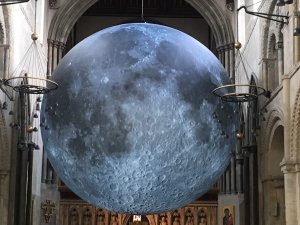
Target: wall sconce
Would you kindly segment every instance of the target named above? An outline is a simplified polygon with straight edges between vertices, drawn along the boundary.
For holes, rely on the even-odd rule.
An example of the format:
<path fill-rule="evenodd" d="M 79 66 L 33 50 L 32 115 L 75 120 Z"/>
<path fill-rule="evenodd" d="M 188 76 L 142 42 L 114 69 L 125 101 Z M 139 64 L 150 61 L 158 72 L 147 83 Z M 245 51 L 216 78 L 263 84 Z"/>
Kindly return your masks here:
<path fill-rule="evenodd" d="M 226 6 L 228 10 L 233 11 L 234 9 L 234 0 L 226 0 Z"/>

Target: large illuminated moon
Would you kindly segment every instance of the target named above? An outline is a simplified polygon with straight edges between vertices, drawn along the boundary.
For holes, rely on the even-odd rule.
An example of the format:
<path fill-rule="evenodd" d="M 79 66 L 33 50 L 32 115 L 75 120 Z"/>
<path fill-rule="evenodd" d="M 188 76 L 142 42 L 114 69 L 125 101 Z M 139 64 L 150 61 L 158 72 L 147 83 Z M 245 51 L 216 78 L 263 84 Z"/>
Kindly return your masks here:
<path fill-rule="evenodd" d="M 43 142 L 49 158 L 59 176 L 70 189 L 83 199 L 99 207 L 122 213 L 150 214 L 173 210 L 191 202 L 206 192 L 218 179 L 228 164 L 230 155 L 234 148 L 234 136 L 235 124 L 231 116 L 235 107 L 228 104 L 224 105 L 210 92 L 218 86 L 229 83 L 229 79 L 217 58 L 203 45 L 188 35 L 172 28 L 158 25 L 141 23 L 115 26 L 98 32 L 79 43 L 63 58 L 51 78 L 59 84 L 59 89 L 44 96 L 42 116 L 47 128 L 42 130 Z"/>

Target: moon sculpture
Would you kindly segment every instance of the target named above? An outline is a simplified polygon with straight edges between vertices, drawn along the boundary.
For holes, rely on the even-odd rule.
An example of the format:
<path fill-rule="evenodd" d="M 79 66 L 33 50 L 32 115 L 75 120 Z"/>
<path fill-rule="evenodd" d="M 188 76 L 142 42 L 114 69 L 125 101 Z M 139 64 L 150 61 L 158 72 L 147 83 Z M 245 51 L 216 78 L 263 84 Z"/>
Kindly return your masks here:
<path fill-rule="evenodd" d="M 44 145 L 50 161 L 63 182 L 81 198 L 98 207 L 121 213 L 150 214 L 173 210 L 193 201 L 210 189 L 215 183 L 228 165 L 231 153 L 234 149 L 235 122 L 231 117 L 235 106 L 223 103 L 210 93 L 216 87 L 230 82 L 223 67 L 218 60 L 209 50 L 196 40 L 184 33 L 165 26 L 143 23 L 114 26 L 97 32 L 76 45 L 60 62 L 52 77 L 59 85 L 59 89 L 45 96 L 43 100 L 42 119 L 45 124 L 42 134 Z"/>

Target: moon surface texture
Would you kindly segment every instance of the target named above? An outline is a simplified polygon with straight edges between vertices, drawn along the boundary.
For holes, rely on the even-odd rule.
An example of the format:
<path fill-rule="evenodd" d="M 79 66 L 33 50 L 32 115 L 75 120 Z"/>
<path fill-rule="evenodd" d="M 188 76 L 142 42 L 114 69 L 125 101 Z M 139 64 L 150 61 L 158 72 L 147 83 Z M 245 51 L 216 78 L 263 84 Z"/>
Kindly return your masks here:
<path fill-rule="evenodd" d="M 232 117 L 236 106 L 228 103 L 224 104 L 210 92 L 217 86 L 231 83 L 224 69 L 216 57 L 203 45 L 185 33 L 165 26 L 143 23 L 119 25 L 102 30 L 90 36 L 75 46 L 60 62 L 52 77 L 59 85 L 59 89 L 43 96 L 42 119 L 46 126 L 42 130 L 43 141 L 49 159 L 58 175 L 71 190 L 83 199 L 98 207 L 121 213 L 144 214 L 152 214 L 176 209 L 196 200 L 214 185 L 229 163 L 231 153 L 234 149 L 236 123 Z"/>

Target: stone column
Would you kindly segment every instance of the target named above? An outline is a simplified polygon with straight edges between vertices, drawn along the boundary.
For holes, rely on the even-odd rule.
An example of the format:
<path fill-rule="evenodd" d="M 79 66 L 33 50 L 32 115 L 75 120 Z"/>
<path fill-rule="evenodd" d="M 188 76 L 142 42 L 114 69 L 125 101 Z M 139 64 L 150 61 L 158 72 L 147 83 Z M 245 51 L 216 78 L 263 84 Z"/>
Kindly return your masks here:
<path fill-rule="evenodd" d="M 297 215 L 297 211 L 299 211 L 299 194 L 299 185 L 299 180 L 296 179 L 299 178 L 300 170 L 300 165 L 294 164 L 283 164 L 282 166 L 282 170 L 284 174 L 284 178 L 285 200 L 285 207 L 286 221 L 286 225 L 300 225 L 299 215 Z"/>
<path fill-rule="evenodd" d="M 245 225 L 249 225 L 250 223 L 250 182 L 249 177 L 250 179 L 249 166 L 249 154 L 248 150 L 245 150 L 244 153 L 244 166 L 243 171 L 244 185 L 244 196 L 245 214 Z"/>
<path fill-rule="evenodd" d="M 262 80 L 263 88 L 266 90 L 268 90 L 268 59 L 264 59 L 266 58 L 262 59 L 260 63 L 261 67 L 262 75 Z"/>
<path fill-rule="evenodd" d="M 297 170 L 296 177 L 296 187 L 297 187 L 296 189 L 297 203 L 296 207 L 297 211 L 297 218 L 298 224 L 296 225 L 300 225 L 300 164 L 296 165 L 296 172 Z"/>
<path fill-rule="evenodd" d="M 7 215 L 8 217 L 7 205 L 5 205 L 6 185 L 6 181 L 8 173 L 8 172 L 0 170 L 0 224 L 8 224 Z"/>
<path fill-rule="evenodd" d="M 51 76 L 52 72 L 52 52 L 53 54 L 52 50 L 53 52 L 52 47 L 52 42 L 49 38 L 48 41 L 48 52 L 47 67 L 47 77 Z"/>
<path fill-rule="evenodd" d="M 230 51 L 230 72 L 229 74 L 232 82 L 235 83 L 235 48 L 232 46 L 229 51 Z"/>
<path fill-rule="evenodd" d="M 295 64 L 300 61 L 300 36 L 294 36 L 293 39 L 294 37 L 293 43 L 294 41 L 294 49 L 293 47 L 294 55 L 294 64 Z M 300 16 L 299 12 L 294 12 L 294 26 L 292 27 L 297 28 L 299 28 L 300 24 Z"/>
<path fill-rule="evenodd" d="M 231 170 L 231 193 L 234 193 L 232 194 L 236 193 L 236 167 L 235 154 L 232 154 L 231 159 L 231 164 L 230 162 Z"/>
<path fill-rule="evenodd" d="M 230 50 L 229 46 L 225 46 L 224 49 L 224 53 L 225 57 L 224 62 L 224 67 L 227 72 L 229 77 L 230 77 Z"/>
<path fill-rule="evenodd" d="M 218 56 L 220 61 L 224 67 L 232 81 L 234 82 L 234 77 L 235 63 L 234 59 L 235 55 L 234 49 L 232 44 L 227 44 L 229 45 L 221 46 L 217 49 L 218 52 Z"/>
<path fill-rule="evenodd" d="M 60 42 L 56 41 L 53 41 L 52 50 L 52 69 L 51 67 L 52 71 L 56 68 L 56 67 L 58 63 L 58 43 Z"/>
<path fill-rule="evenodd" d="M 243 159 L 239 157 L 238 156 L 236 160 L 237 166 L 237 192 L 239 193 L 243 193 Z"/>
<path fill-rule="evenodd" d="M 219 59 L 222 65 L 226 64 L 225 63 L 225 55 L 224 46 L 222 46 L 217 49 L 218 53 Z"/>
<path fill-rule="evenodd" d="M 226 194 L 230 194 L 231 192 L 231 174 L 230 169 L 231 167 L 229 166 L 226 171 L 225 173 L 226 185 Z"/>
<path fill-rule="evenodd" d="M 283 98 L 283 102 L 284 122 L 284 158 L 285 160 L 289 160 L 290 158 L 290 141 L 291 143 L 290 136 L 290 128 L 291 130 L 290 122 L 291 118 L 290 99 L 290 80 L 288 76 L 289 75 L 284 75 L 282 80 L 283 88 L 282 92 Z"/>
<path fill-rule="evenodd" d="M 297 189 L 300 188 L 296 186 L 297 182 L 297 178 L 296 173 L 299 172 L 299 168 L 290 154 L 290 130 L 291 128 L 290 123 L 291 119 L 290 100 L 290 80 L 288 75 L 284 75 L 282 80 L 283 86 L 283 100 L 284 122 L 284 160 L 281 164 L 281 168 L 284 174 L 285 202 L 286 225 L 293 225 L 295 224 L 300 225 L 300 220 L 297 224 Z"/>
<path fill-rule="evenodd" d="M 277 83 L 281 84 L 282 78 L 283 73 L 284 75 L 284 58 L 283 60 L 284 56 L 283 47 L 283 42 L 277 42 L 276 47 L 277 51 L 278 67 L 278 76 L 279 82 Z"/>
<path fill-rule="evenodd" d="M 223 194 L 226 193 L 226 179 L 225 172 L 222 177 L 222 192 Z"/>

